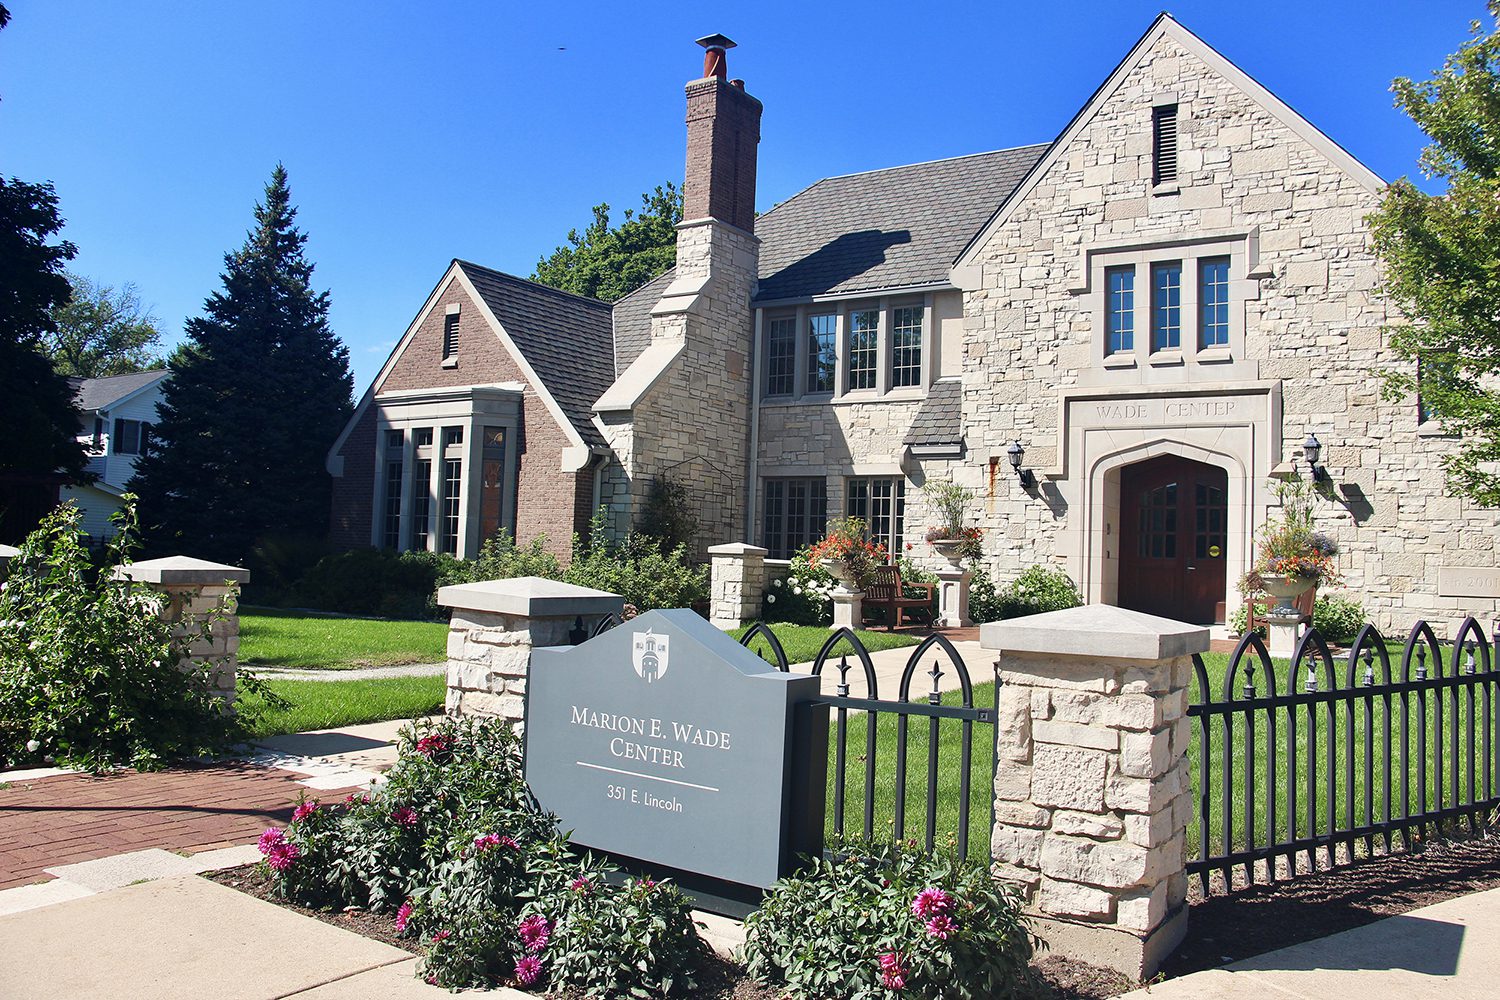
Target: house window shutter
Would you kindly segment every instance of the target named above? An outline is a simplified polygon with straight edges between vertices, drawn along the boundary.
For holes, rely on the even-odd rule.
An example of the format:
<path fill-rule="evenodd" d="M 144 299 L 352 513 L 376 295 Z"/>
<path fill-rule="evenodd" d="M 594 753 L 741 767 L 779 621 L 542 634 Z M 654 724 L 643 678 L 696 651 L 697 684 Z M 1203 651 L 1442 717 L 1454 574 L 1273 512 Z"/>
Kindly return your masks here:
<path fill-rule="evenodd" d="M 458 340 L 458 326 L 459 316 L 455 314 L 445 315 L 443 333 L 442 354 L 444 361 L 457 355 Z"/>
<path fill-rule="evenodd" d="M 1153 109 L 1153 184 L 1175 183 L 1178 178 L 1178 105 L 1161 105 Z"/>

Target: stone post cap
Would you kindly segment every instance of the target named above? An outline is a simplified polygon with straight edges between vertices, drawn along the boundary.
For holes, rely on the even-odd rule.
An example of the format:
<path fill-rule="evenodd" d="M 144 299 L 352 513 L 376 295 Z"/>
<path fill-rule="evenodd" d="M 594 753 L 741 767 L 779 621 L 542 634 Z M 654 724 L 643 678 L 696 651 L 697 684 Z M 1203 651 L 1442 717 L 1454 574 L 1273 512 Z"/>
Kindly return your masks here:
<path fill-rule="evenodd" d="M 710 556 L 759 556 L 763 557 L 768 554 L 768 549 L 751 544 L 739 542 L 741 543 L 728 543 L 709 547 L 707 551 Z"/>
<path fill-rule="evenodd" d="M 1110 659 L 1164 660 L 1208 651 L 1210 642 L 1209 629 L 1110 605 L 1096 604 L 980 625 L 982 647 L 1001 651 L 1062 654 Z"/>
<path fill-rule="evenodd" d="M 445 586 L 439 589 L 437 600 L 440 605 L 456 609 L 471 610 L 533 618 L 602 615 L 621 612 L 624 602 L 620 595 L 539 577 L 521 577 L 509 579 Z"/>
<path fill-rule="evenodd" d="M 0 544 L 0 560 L 8 560 L 15 557 L 20 554 L 20 549 L 11 545 Z"/>
<path fill-rule="evenodd" d="M 140 582 L 169 585 L 222 585 L 227 582 L 244 583 L 249 581 L 251 573 L 245 568 L 179 555 L 137 562 L 116 568 L 113 575 L 117 579 L 128 579 Z"/>

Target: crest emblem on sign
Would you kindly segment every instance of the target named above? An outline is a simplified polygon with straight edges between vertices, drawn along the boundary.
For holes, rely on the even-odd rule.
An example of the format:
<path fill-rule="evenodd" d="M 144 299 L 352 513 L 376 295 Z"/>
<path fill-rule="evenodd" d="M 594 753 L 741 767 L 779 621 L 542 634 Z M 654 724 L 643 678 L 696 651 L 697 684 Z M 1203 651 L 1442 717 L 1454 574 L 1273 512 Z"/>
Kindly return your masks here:
<path fill-rule="evenodd" d="M 669 635 L 656 635 L 651 629 L 644 633 L 633 633 L 632 661 L 636 673 L 649 684 L 663 677 L 667 670 L 668 662 Z"/>

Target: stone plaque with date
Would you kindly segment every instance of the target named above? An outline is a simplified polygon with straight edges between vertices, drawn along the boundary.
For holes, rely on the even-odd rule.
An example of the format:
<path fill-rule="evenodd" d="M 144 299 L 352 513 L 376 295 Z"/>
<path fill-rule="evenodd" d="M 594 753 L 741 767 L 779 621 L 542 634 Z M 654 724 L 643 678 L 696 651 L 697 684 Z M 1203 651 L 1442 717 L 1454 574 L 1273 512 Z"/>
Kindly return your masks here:
<path fill-rule="evenodd" d="M 745 887 L 766 888 L 791 868 L 794 849 L 806 849 L 798 825 L 822 824 L 820 778 L 814 794 L 798 791 L 799 779 L 826 768 L 826 712 L 820 740 L 809 736 L 799 774 L 792 763 L 804 754 L 794 747 L 794 708 L 819 698 L 819 678 L 780 672 L 692 611 L 663 609 L 629 620 L 576 647 L 535 649 L 527 684 L 526 778 L 542 807 L 556 814 L 576 845 Z M 818 733 L 817 712 L 807 712 L 801 733 Z"/>

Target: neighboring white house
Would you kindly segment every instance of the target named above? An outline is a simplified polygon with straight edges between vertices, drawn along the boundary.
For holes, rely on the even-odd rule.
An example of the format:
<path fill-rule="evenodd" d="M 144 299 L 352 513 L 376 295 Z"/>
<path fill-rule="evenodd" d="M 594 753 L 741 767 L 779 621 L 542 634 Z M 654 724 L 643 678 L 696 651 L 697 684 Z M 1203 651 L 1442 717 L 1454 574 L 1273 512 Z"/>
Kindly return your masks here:
<path fill-rule="evenodd" d="M 162 397 L 162 386 L 168 374 L 164 368 L 151 371 L 93 379 L 75 379 L 76 400 L 82 415 L 79 440 L 87 446 L 90 457 L 86 471 L 98 477 L 92 485 L 62 488 L 59 500 L 76 504 L 83 512 L 82 527 L 91 538 L 103 539 L 114 533 L 109 518 L 121 507 L 121 497 L 134 474 L 136 462 L 149 442 L 151 428 L 157 418 L 157 405 Z"/>

